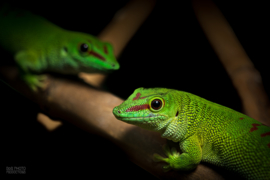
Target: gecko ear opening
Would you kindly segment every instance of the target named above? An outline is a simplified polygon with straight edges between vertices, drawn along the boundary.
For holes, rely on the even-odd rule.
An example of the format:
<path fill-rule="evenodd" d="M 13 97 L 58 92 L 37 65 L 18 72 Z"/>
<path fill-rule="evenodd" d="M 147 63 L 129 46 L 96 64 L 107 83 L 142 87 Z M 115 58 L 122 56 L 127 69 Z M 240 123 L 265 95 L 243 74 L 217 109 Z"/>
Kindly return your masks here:
<path fill-rule="evenodd" d="M 177 110 L 175 117 L 177 117 L 179 113 L 178 112 Z"/>
<path fill-rule="evenodd" d="M 63 48 L 65 52 L 68 52 L 68 50 L 66 46 L 63 47 Z"/>

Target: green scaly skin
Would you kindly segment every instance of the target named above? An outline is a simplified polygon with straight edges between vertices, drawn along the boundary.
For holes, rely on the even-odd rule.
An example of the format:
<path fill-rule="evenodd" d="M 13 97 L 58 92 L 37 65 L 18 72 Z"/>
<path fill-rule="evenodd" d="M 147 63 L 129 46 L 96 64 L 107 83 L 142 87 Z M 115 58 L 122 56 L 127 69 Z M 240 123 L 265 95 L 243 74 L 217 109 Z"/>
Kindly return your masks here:
<path fill-rule="evenodd" d="M 26 11 L 5 5 L 0 8 L 0 46 L 8 52 L 12 54 L 20 70 L 22 79 L 28 84 L 31 89 L 35 91 L 39 87 L 44 87 L 46 76 L 42 75 L 37 75 L 46 72 L 53 72 L 65 74 L 76 74 L 80 72 L 92 73 L 95 72 L 105 72 L 119 69 L 119 65 L 114 56 L 112 45 L 106 42 L 102 42 L 95 37 L 91 35 L 79 32 L 68 31 L 57 26 L 43 18 Z"/>
<path fill-rule="evenodd" d="M 186 92 L 162 88 L 155 88 L 151 89 L 137 88 L 129 98 L 120 105 L 113 109 L 113 113 L 117 119 L 150 130 L 156 131 L 162 133 L 161 137 L 166 138 L 175 142 L 179 142 L 181 154 L 174 149 L 165 148 L 165 153 L 169 158 L 164 158 L 156 154 L 154 156 L 155 160 L 169 163 L 163 168 L 166 170 L 174 169 L 175 170 L 194 170 L 201 161 L 206 162 L 235 171 L 247 179 L 265 180 L 270 178 L 270 128 L 267 126 L 243 114 L 223 106 Z"/>

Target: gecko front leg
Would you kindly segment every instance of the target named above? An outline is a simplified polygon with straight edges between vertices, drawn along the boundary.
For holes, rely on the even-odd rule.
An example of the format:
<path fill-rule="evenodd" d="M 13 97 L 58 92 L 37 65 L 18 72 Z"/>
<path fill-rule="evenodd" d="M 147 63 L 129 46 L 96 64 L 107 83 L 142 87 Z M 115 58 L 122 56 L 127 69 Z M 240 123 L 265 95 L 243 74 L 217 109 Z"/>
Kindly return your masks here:
<path fill-rule="evenodd" d="M 169 148 L 170 147 L 166 144 L 163 148 L 165 155 L 166 153 L 167 158 L 165 158 L 157 154 L 154 154 L 154 161 L 160 162 L 161 161 L 168 163 L 167 165 L 163 166 L 164 172 L 168 171 L 172 169 L 177 170 L 181 170 L 186 171 L 195 169 L 200 162 L 202 158 L 202 151 L 200 146 L 198 142 L 198 138 L 196 138 L 193 136 L 183 142 L 180 143 L 180 148 L 183 153 L 181 154 L 177 151 L 175 147 Z"/>
<path fill-rule="evenodd" d="M 21 51 L 15 55 L 15 60 L 19 67 L 20 72 L 20 76 L 22 80 L 26 83 L 31 90 L 36 91 L 37 91 L 38 88 L 43 89 L 45 89 L 47 86 L 47 76 L 42 74 L 40 75 L 30 73 L 30 72 L 28 71 L 32 69 L 36 71 L 40 69 L 41 67 L 41 65 L 36 54 L 37 53 L 35 53 L 31 51 Z"/>

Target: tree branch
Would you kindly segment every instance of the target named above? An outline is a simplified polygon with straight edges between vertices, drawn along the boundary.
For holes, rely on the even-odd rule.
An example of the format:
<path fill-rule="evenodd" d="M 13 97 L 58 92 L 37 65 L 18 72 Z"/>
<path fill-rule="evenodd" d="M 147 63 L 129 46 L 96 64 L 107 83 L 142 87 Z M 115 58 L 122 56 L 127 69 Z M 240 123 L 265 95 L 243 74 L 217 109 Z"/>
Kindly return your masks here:
<path fill-rule="evenodd" d="M 253 118 L 269 126 L 270 126 L 270 106 L 269 99 L 264 89 L 262 84 L 262 80 L 260 74 L 257 69 L 256 69 L 238 40 L 235 34 L 227 21 L 220 11 L 216 6 L 211 0 L 193 0 L 193 5 L 195 13 L 200 24 L 205 34 L 220 60 L 224 66 L 230 77 L 242 101 L 244 113 Z"/>

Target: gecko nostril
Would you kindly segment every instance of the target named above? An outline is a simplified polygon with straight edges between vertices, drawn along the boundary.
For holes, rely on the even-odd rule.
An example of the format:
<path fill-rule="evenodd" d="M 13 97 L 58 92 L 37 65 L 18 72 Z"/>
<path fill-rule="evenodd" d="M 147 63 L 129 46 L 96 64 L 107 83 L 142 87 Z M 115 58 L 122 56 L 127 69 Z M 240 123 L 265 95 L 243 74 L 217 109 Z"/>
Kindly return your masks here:
<path fill-rule="evenodd" d="M 120 114 L 121 113 L 118 109 L 118 113 Z"/>

